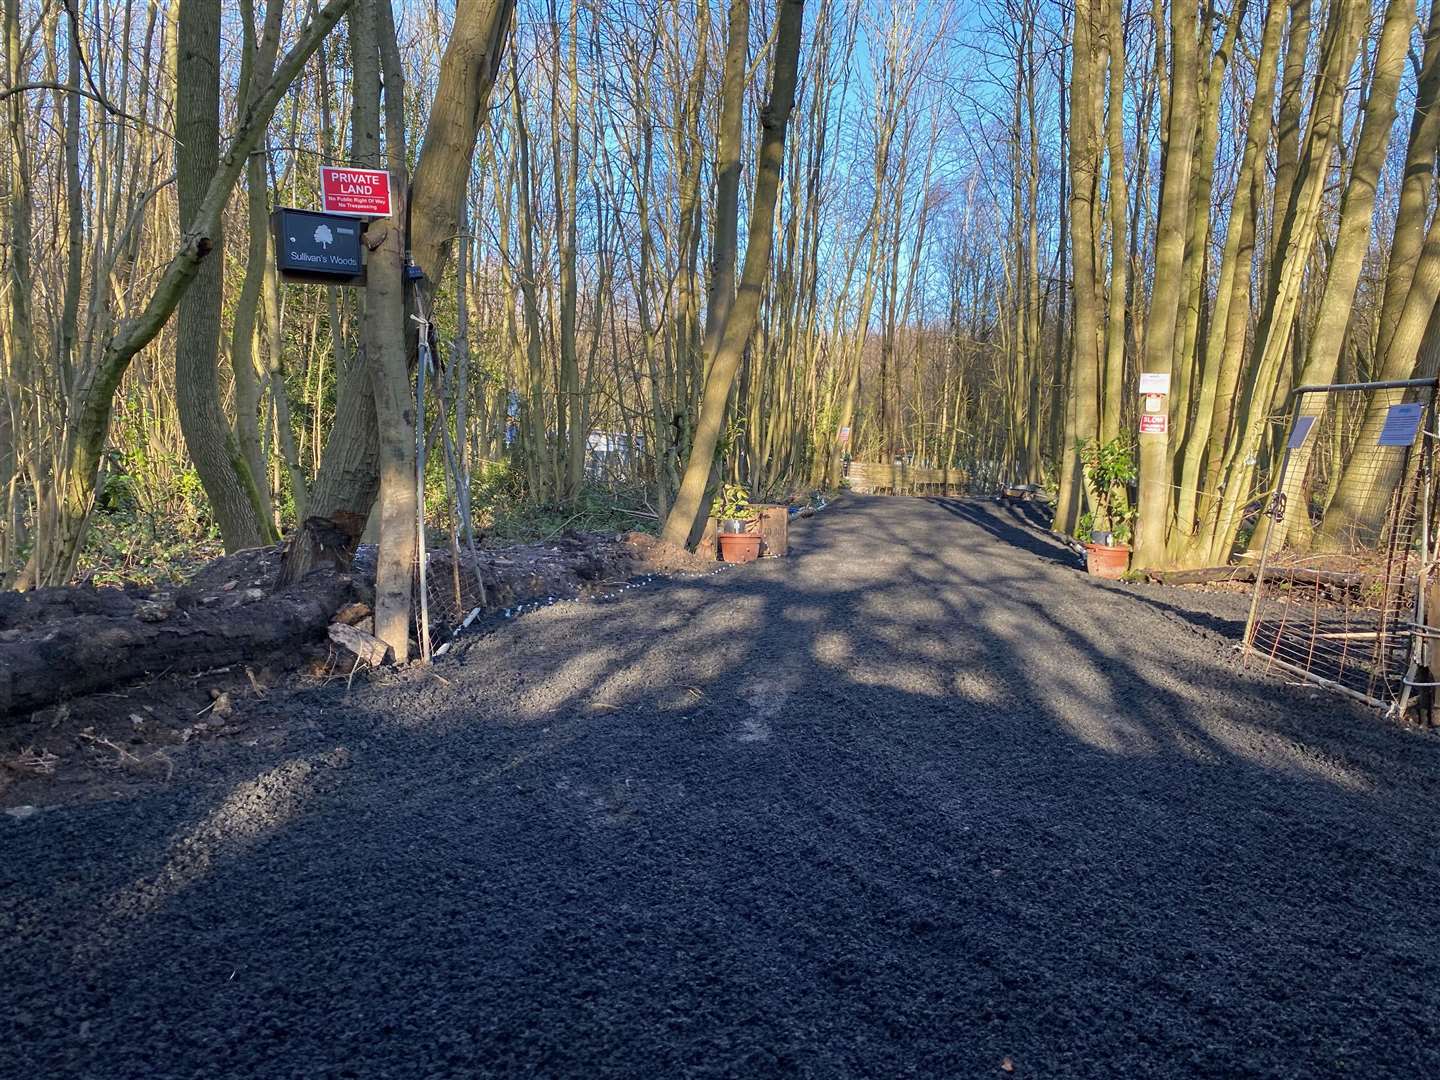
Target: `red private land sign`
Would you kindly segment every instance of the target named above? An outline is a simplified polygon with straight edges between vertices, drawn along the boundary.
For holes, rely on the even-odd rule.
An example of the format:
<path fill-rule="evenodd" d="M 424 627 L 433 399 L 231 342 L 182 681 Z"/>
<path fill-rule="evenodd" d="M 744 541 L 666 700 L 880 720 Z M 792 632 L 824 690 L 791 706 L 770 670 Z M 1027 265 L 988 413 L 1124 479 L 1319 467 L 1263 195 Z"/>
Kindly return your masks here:
<path fill-rule="evenodd" d="M 321 166 L 322 209 L 327 213 L 370 218 L 383 218 L 391 215 L 390 176 L 386 171 L 332 166 Z"/>

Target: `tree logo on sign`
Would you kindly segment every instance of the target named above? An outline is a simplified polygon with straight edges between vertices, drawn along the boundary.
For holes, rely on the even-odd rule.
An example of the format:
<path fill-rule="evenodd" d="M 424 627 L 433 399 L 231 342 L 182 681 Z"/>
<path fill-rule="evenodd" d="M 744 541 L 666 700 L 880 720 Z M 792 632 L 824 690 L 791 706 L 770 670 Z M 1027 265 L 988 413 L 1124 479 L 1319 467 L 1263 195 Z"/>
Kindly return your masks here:
<path fill-rule="evenodd" d="M 322 223 L 318 225 L 314 233 L 314 239 L 323 249 L 327 249 L 334 239 L 333 234 L 328 225 Z"/>

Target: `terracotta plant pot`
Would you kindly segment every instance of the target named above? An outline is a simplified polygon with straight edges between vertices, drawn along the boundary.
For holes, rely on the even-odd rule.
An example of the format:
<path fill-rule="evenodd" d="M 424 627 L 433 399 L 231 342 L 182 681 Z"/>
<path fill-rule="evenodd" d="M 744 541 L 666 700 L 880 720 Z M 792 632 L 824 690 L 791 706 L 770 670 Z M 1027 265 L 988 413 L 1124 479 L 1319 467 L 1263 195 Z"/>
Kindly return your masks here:
<path fill-rule="evenodd" d="M 1107 579 L 1116 580 L 1121 579 L 1128 569 L 1130 548 L 1124 545 L 1107 545 L 1092 543 L 1086 543 L 1085 547 L 1087 555 L 1087 570 L 1092 575 Z"/>
<path fill-rule="evenodd" d="M 721 560 L 730 563 L 744 563 L 758 559 L 761 540 L 759 533 L 722 533 L 718 535 Z"/>

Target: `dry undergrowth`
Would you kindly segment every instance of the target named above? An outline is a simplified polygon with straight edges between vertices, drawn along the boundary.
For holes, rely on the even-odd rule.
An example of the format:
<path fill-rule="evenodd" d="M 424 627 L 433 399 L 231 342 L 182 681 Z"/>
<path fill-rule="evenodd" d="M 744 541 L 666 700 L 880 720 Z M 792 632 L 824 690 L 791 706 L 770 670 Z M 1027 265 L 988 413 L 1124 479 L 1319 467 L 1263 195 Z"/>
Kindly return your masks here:
<path fill-rule="evenodd" d="M 78 737 L 96 751 L 95 760 L 98 766 L 149 776 L 158 776 L 167 781 L 173 777 L 175 766 L 173 760 L 162 751 L 154 751 L 143 756 L 134 753 L 107 737 L 95 734 L 90 727 L 78 733 Z"/>
<path fill-rule="evenodd" d="M 38 751 L 31 745 L 6 758 L 0 759 L 0 765 L 17 773 L 36 776 L 48 776 L 53 774 L 60 759 L 56 754 L 46 750 Z"/>

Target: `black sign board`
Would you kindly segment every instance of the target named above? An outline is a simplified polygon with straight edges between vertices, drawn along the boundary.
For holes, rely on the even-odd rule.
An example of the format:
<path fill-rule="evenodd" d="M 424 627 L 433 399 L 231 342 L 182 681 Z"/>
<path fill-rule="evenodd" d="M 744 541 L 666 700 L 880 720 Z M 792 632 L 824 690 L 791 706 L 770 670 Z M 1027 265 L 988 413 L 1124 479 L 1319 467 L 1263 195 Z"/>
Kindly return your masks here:
<path fill-rule="evenodd" d="M 355 284 L 363 282 L 365 274 L 360 242 L 362 223 L 353 217 L 279 207 L 271 214 L 271 225 L 276 245 L 278 269 L 285 280 L 341 284 Z"/>

